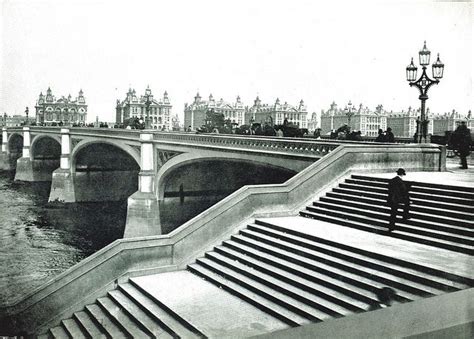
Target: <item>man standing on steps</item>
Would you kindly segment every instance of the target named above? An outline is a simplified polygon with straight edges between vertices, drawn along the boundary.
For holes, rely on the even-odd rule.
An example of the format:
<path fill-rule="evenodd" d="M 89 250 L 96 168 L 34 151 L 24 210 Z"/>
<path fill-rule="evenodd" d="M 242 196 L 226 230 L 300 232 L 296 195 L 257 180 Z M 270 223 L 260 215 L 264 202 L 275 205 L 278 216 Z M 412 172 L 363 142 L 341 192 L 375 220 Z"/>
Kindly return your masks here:
<path fill-rule="evenodd" d="M 398 175 L 388 181 L 388 195 L 387 202 L 391 209 L 390 218 L 389 228 L 389 232 L 394 230 L 397 211 L 400 204 L 404 205 L 403 219 L 409 219 L 409 207 L 410 203 L 409 196 L 409 185 L 403 181 L 402 176 L 406 175 L 404 168 L 399 168 L 396 172 Z"/>

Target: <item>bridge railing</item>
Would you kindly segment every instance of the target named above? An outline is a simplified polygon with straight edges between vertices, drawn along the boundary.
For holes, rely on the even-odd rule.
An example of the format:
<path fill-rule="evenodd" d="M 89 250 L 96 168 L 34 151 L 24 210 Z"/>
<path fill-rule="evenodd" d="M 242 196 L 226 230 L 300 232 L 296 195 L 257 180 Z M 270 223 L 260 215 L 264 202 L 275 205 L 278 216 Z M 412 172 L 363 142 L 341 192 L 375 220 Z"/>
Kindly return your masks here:
<path fill-rule="evenodd" d="M 213 145 L 224 147 L 261 150 L 265 150 L 273 152 L 295 153 L 303 155 L 323 156 L 329 153 L 338 147 L 340 143 L 332 141 L 310 140 L 288 138 L 284 138 L 257 136 L 229 135 L 209 134 L 174 133 L 158 132 L 154 133 L 154 140 L 164 142 L 174 142 L 182 144 Z"/>

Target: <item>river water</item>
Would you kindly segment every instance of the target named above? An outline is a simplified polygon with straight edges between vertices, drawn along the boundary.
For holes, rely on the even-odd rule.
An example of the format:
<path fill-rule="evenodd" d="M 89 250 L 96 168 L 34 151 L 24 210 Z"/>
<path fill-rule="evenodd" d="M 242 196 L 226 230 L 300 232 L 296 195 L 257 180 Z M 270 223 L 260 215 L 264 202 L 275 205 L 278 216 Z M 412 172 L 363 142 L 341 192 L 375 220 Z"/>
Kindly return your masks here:
<path fill-rule="evenodd" d="M 51 206 L 47 204 L 50 188 L 50 182 L 14 182 L 14 172 L 0 172 L 0 306 L 9 303 L 24 296 L 88 256 L 115 240 L 123 236 L 126 218 L 127 201 L 103 203 L 77 203 Z M 223 197 L 213 197 L 209 199 L 188 199 L 182 204 L 177 197 L 168 199 L 160 207 L 163 230 L 166 234 Z"/>

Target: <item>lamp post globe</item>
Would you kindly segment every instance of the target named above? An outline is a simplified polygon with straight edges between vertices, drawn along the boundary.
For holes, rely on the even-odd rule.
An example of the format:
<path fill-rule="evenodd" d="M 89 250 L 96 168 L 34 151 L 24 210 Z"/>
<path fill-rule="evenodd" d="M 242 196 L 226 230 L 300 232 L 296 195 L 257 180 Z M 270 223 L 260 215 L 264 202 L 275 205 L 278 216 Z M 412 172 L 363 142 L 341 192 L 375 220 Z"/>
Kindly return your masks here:
<path fill-rule="evenodd" d="M 439 55 L 438 53 L 437 60 L 432 66 L 432 68 L 433 78 L 434 78 L 438 80 L 442 78 L 443 76 L 444 69 L 444 65 L 440 60 Z"/>

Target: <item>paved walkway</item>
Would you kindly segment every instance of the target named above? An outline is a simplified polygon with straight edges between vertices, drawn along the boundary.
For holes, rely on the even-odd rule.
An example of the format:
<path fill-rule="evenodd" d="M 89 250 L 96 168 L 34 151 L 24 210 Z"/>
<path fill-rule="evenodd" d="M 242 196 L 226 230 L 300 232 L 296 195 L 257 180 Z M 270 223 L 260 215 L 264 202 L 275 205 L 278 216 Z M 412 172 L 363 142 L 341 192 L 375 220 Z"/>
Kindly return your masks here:
<path fill-rule="evenodd" d="M 460 169 L 460 157 L 448 158 L 446 163 L 447 171 L 445 172 L 411 172 L 407 171 L 407 174 L 404 178 L 404 180 L 411 181 L 416 181 L 441 184 L 468 187 L 474 187 L 474 154 L 472 154 L 468 159 L 468 169 Z M 360 172 L 356 174 L 373 176 L 387 178 L 391 178 L 395 176 L 395 173 L 371 173 L 369 174 Z"/>
<path fill-rule="evenodd" d="M 213 338 L 238 337 L 249 337 L 282 329 L 289 328 L 285 323 L 265 313 L 254 306 L 229 293 L 207 281 L 188 271 L 171 272 L 133 278 L 132 279 L 152 296 L 157 299 L 167 307 L 192 324 L 208 336 Z"/>

